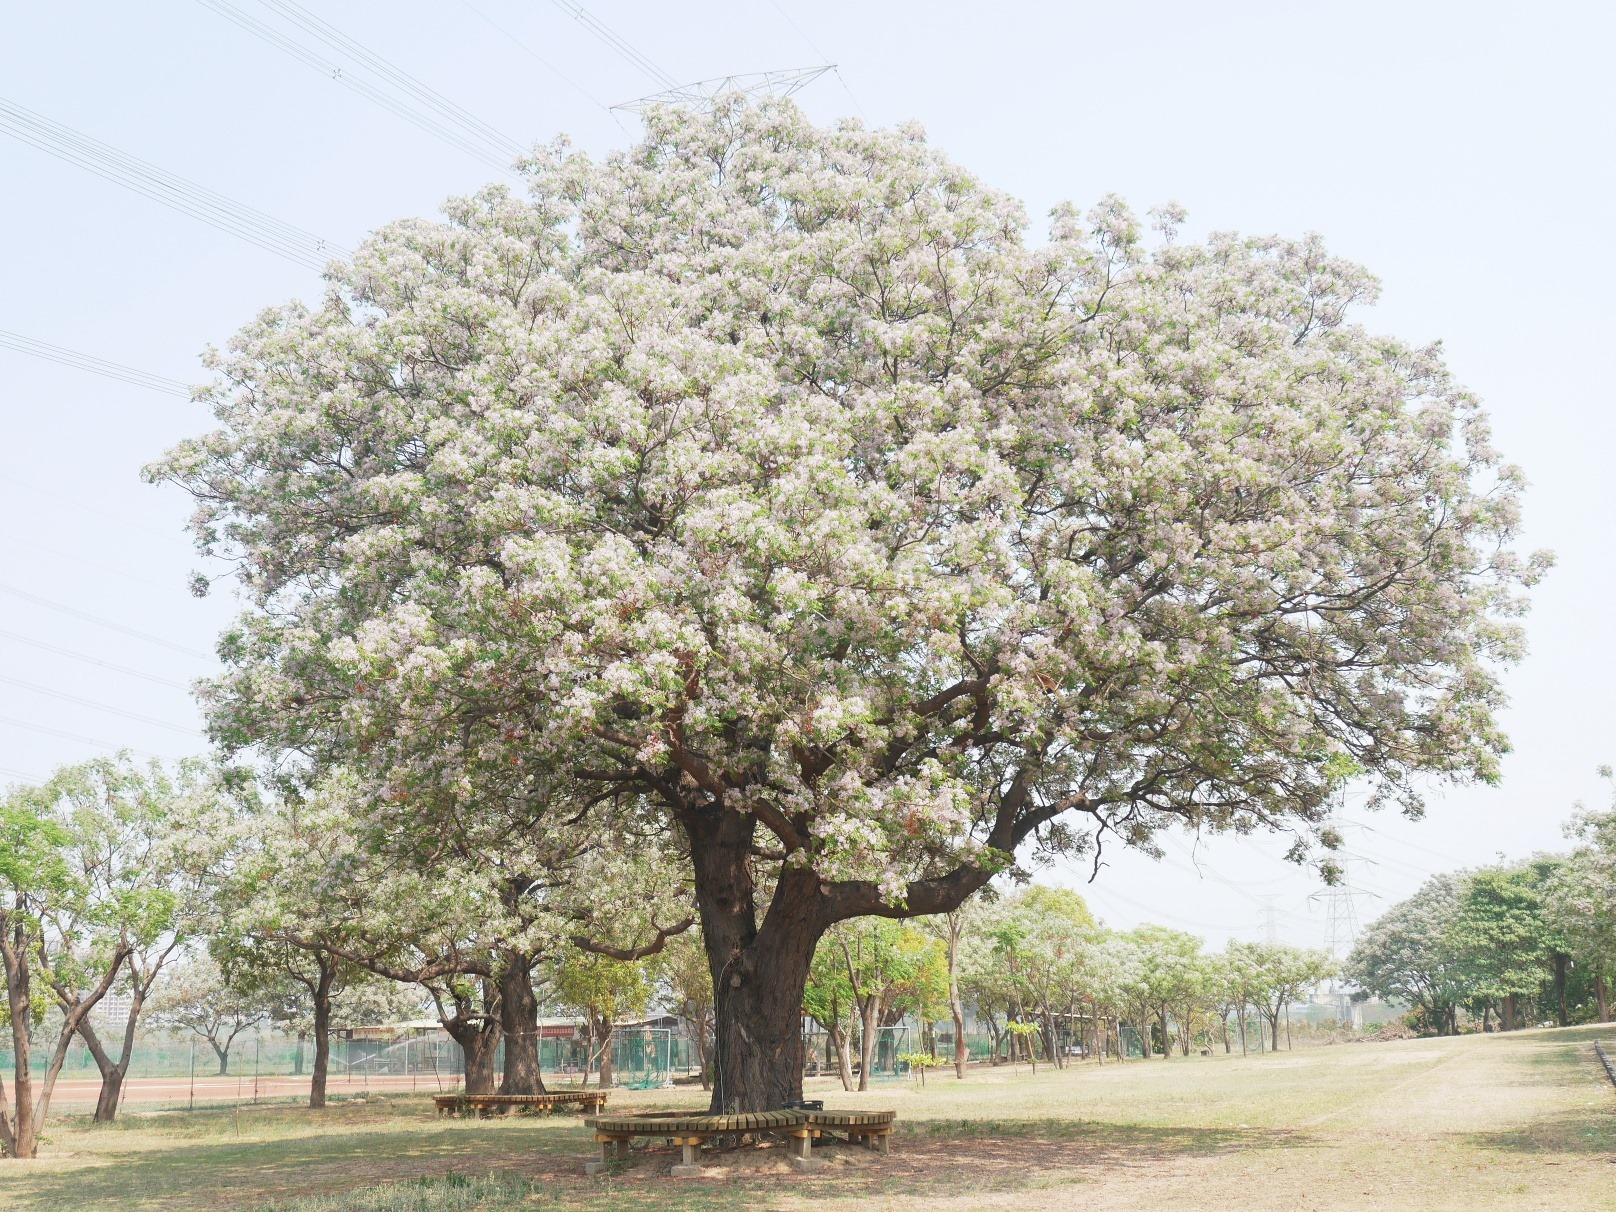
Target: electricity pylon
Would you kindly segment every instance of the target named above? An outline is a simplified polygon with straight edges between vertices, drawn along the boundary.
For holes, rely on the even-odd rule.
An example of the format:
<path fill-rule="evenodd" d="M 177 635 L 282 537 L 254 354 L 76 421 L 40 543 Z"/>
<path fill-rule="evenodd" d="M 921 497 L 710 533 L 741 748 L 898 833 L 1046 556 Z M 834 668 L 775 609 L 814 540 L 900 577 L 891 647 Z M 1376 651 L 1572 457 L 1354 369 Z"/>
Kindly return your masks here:
<path fill-rule="evenodd" d="M 834 68 L 836 64 L 825 64 L 820 66 L 725 76 L 684 85 L 611 106 L 613 110 L 639 113 L 654 105 L 686 105 L 695 108 L 710 108 L 719 97 L 737 93 L 753 96 L 789 97 Z"/>

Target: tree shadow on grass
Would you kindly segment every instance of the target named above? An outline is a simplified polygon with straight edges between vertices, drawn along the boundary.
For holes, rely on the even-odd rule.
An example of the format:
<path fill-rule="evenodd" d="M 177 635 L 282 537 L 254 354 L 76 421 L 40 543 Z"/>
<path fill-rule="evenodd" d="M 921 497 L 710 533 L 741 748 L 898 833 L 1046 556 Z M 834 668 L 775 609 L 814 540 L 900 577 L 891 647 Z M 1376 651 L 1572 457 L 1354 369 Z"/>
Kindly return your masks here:
<path fill-rule="evenodd" d="M 109 1150 L 85 1161 L 70 1158 L 8 1174 L 2 1207 L 19 1212 L 42 1212 L 64 1208 L 183 1210 L 232 1208 L 421 1176 L 510 1170 L 530 1174 L 576 1169 L 587 1139 L 581 1131 L 563 1126 L 526 1130 L 435 1127 L 429 1120 L 413 1131 L 341 1131 L 266 1139 L 192 1141 L 123 1151 Z"/>
<path fill-rule="evenodd" d="M 320 1208 L 373 1207 L 358 1191 L 430 1176 L 508 1173 L 532 1180 L 543 1195 L 538 1206 L 581 1212 L 703 1212 L 753 1208 L 772 1197 L 842 1198 L 894 1193 L 955 1195 L 1032 1189 L 1082 1179 L 1086 1172 L 1157 1166 L 1165 1159 L 1306 1144 L 1307 1138 L 1296 1133 L 1169 1128 L 1064 1121 L 982 1120 L 901 1125 L 890 1155 L 826 1141 L 814 1152 L 826 1162 L 824 1170 L 808 1175 L 791 1169 L 781 1146 L 745 1147 L 705 1159 L 722 1182 L 670 1180 L 671 1150 L 644 1150 L 606 1177 L 585 1177 L 581 1162 L 594 1151 L 592 1135 L 578 1125 L 557 1124 L 531 1131 L 446 1129 L 423 1123 L 418 1131 L 350 1132 L 259 1141 L 192 1143 L 113 1155 L 107 1164 L 17 1174 L 4 1206 L 27 1212 L 72 1208 L 164 1210 L 247 1209 L 308 1196 L 331 1196 Z"/>
<path fill-rule="evenodd" d="M 1466 1134 L 1464 1138 L 1472 1147 L 1501 1152 L 1535 1155 L 1572 1154 L 1616 1155 L 1616 1115 L 1609 1109 L 1590 1108 L 1541 1118 L 1519 1128 L 1497 1131 Z"/>

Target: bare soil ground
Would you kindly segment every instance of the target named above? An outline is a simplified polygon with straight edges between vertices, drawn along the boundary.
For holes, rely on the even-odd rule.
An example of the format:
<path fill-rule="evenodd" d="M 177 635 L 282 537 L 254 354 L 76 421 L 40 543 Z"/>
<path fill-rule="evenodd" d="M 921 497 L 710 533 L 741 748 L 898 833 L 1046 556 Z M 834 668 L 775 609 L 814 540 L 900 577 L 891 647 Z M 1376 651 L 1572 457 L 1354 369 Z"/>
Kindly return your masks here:
<path fill-rule="evenodd" d="M 1616 1026 L 1330 1047 L 1247 1058 L 1218 1056 L 1048 1071 L 975 1070 L 963 1084 L 934 1071 L 927 1089 L 890 1085 L 862 1095 L 820 1090 L 833 1106 L 892 1106 L 902 1117 L 891 1157 L 839 1145 L 815 1150 L 828 1164 L 811 1176 L 791 1170 L 779 1147 L 748 1147 L 711 1156 L 701 1179 L 671 1179 L 669 1152 L 641 1153 L 609 1175 L 585 1177 L 581 1162 L 595 1153 L 588 1131 L 574 1118 L 437 1121 L 426 1093 L 342 1101 L 322 1114 L 284 1105 L 135 1116 L 107 1129 L 76 1119 L 56 1120 L 41 1160 L 0 1162 L 0 1209 L 286 1209 L 290 1212 L 390 1212 L 394 1209 L 514 1209 L 781 1212 L 936 1212 L 1172 1209 L 1357 1209 L 1481 1210 L 1533 1204 L 1568 1211 L 1616 1208 L 1616 1093 L 1592 1055 L 1593 1038 L 1616 1039 Z M 614 1110 L 694 1106 L 700 1092 L 616 1093 Z M 476 1190 L 443 1176 L 500 1175 Z"/>

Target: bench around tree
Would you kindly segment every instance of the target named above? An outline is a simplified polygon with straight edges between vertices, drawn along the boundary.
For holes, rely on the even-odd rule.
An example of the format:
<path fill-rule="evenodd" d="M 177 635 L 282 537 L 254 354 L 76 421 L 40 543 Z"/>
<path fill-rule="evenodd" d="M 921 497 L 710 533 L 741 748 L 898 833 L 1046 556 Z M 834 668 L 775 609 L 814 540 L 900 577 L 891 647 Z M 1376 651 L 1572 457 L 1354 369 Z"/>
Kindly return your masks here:
<path fill-rule="evenodd" d="M 434 1102 L 439 1115 L 502 1114 L 513 1109 L 520 1113 L 548 1113 L 565 1108 L 575 1109 L 581 1113 L 598 1112 L 606 1103 L 609 1094 L 599 1091 L 521 1095 L 485 1094 L 468 1094 L 462 1093 L 434 1096 Z"/>

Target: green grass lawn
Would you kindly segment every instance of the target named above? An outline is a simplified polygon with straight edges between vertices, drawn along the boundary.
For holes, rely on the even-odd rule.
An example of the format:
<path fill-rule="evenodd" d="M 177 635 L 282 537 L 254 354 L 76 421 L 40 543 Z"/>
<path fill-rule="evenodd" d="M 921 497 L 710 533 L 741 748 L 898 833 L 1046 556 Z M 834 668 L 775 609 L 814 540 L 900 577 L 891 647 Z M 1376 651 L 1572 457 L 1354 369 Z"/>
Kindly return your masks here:
<path fill-rule="evenodd" d="M 440 1121 L 425 1094 L 340 1102 L 321 1114 L 290 1106 L 132 1116 L 100 1129 L 81 1119 L 53 1120 L 39 1160 L 0 1162 L 0 1207 L 25 1210 L 240 1209 L 258 1212 L 511 1212 L 516 1209 L 792 1212 L 807 1209 L 937 1212 L 1176 1209 L 1443 1209 L 1616 1209 L 1616 1093 L 1593 1058 L 1591 1039 L 1616 1034 L 1608 1027 L 1329 1047 L 1247 1058 L 1219 1056 L 1049 1071 L 975 1070 L 963 1084 L 935 1070 L 926 1089 L 890 1085 L 861 1096 L 811 1082 L 832 1106 L 895 1106 L 901 1123 L 890 1158 L 847 1147 L 818 1150 L 828 1166 L 812 1176 L 790 1170 L 780 1148 L 750 1148 L 714 1157 L 705 1179 L 670 1179 L 668 1152 L 637 1157 L 611 1174 L 586 1178 L 581 1163 L 596 1153 L 590 1134 L 575 1117 Z M 700 1091 L 615 1092 L 613 1110 L 696 1106 Z"/>

